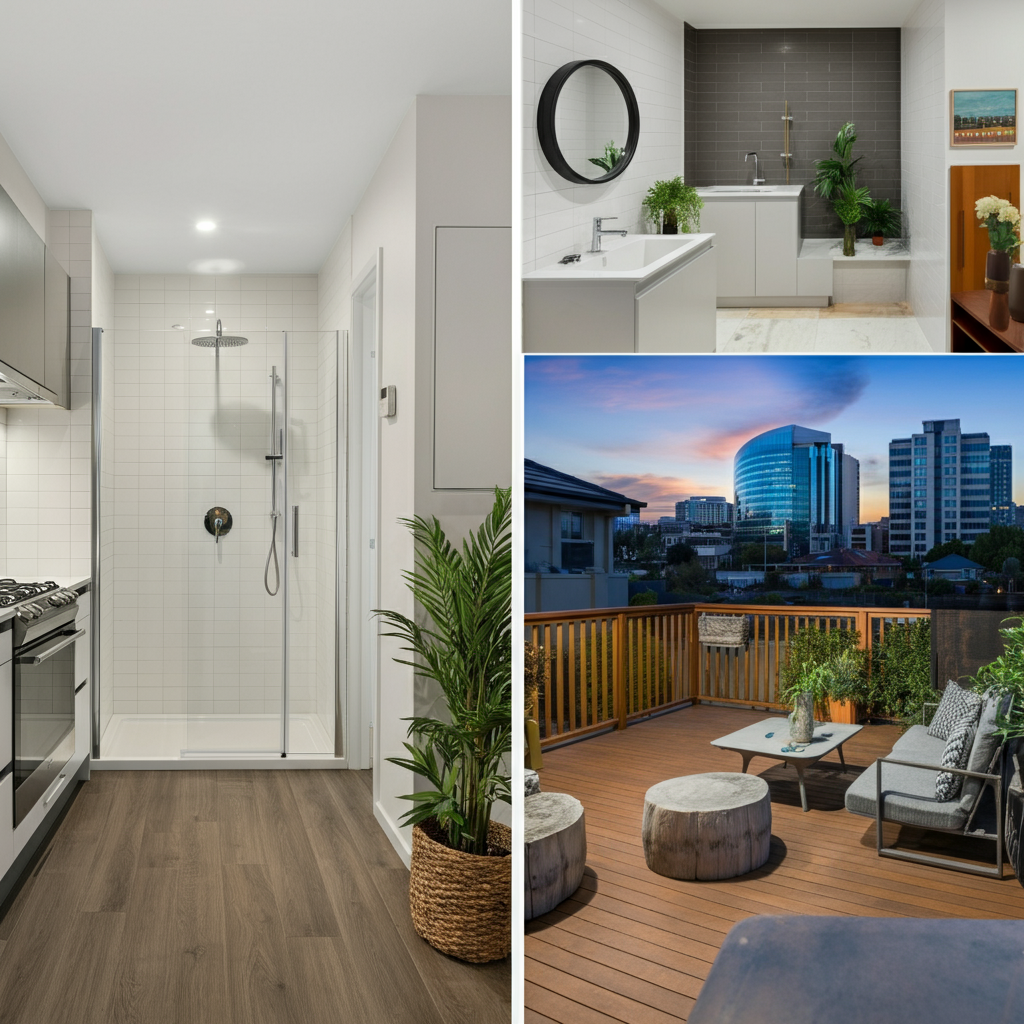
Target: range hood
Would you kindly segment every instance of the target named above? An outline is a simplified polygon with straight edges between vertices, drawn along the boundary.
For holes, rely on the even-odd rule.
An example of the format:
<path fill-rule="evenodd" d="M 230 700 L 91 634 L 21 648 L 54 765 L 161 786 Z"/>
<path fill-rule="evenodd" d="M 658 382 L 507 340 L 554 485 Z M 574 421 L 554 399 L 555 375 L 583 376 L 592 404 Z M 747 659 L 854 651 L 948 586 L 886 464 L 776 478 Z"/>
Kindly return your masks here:
<path fill-rule="evenodd" d="M 58 395 L 14 370 L 0 361 L 0 407 L 36 404 L 57 405 Z"/>

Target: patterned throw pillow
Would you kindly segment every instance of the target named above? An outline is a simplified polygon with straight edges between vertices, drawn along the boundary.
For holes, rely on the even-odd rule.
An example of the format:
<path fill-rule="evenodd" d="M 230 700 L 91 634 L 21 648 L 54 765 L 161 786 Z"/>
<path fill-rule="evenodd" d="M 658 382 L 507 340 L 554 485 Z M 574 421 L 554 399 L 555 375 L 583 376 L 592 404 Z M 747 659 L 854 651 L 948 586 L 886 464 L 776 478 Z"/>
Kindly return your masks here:
<path fill-rule="evenodd" d="M 942 767 L 965 769 L 973 743 L 975 728 L 974 722 L 968 718 L 955 725 L 949 736 L 940 763 Z M 940 772 L 936 779 L 936 799 L 940 801 L 950 801 L 959 795 L 964 777 L 950 772 Z"/>
<path fill-rule="evenodd" d="M 928 729 L 928 734 L 947 741 L 953 729 L 962 719 L 967 719 L 973 723 L 977 721 L 981 710 L 982 698 L 977 694 L 962 688 L 950 679 L 945 689 L 939 706 Z"/>

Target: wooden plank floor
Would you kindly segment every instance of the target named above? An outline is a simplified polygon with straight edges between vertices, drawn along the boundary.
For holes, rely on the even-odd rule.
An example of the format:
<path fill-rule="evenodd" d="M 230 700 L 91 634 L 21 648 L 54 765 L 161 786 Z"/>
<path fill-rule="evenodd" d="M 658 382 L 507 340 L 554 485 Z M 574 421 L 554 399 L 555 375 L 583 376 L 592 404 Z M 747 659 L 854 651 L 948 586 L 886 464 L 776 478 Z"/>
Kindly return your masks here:
<path fill-rule="evenodd" d="M 369 771 L 266 771 L 94 772 L 27 870 L 22 885 L 0 910 L 0 1023 L 9 1024 L 337 1024 L 343 1020 L 368 1024 L 496 1024 L 510 1020 L 510 963 L 467 965 L 436 952 L 413 932 L 408 909 L 408 873 L 372 816 Z"/>
<path fill-rule="evenodd" d="M 569 1024 L 671 1024 L 686 1019 L 722 941 L 734 923 L 753 914 L 813 914 L 912 917 L 1024 918 L 1024 891 L 1011 874 L 1002 881 L 877 857 L 874 821 L 848 813 L 843 806 L 844 791 L 857 773 L 889 751 L 899 732 L 895 726 L 867 726 L 843 747 L 849 771 L 843 772 L 834 753 L 806 773 L 810 812 L 801 811 L 795 769 L 759 758 L 749 768 L 770 783 L 773 818 L 770 860 L 760 869 L 737 879 L 686 883 L 649 872 L 642 853 L 641 830 L 644 793 L 653 783 L 676 776 L 707 771 L 740 771 L 740 755 L 710 746 L 710 740 L 767 717 L 763 712 L 700 705 L 543 754 L 542 790 L 571 793 L 585 805 L 588 848 L 587 869 L 580 890 L 552 912 L 526 925 L 525 962 L 526 1022 Z M 934 845 L 945 853 L 994 862 L 993 843 L 945 838 L 905 829 L 898 833 L 902 847 Z M 895 825 L 886 841 L 898 838 Z"/>

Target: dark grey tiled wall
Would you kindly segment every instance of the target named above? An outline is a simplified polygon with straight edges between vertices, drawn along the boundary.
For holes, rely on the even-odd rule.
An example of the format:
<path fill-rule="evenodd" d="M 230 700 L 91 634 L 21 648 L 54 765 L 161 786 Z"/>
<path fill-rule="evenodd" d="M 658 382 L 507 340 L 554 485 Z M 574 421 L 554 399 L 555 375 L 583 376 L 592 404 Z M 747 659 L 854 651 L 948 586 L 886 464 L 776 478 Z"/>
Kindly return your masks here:
<path fill-rule="evenodd" d="M 684 49 L 683 73 L 684 91 L 684 168 L 688 170 L 684 177 L 689 180 L 689 169 L 694 167 L 697 153 L 695 105 L 689 99 L 696 96 L 697 46 L 697 30 L 688 23 L 684 23 L 683 39 Z"/>
<path fill-rule="evenodd" d="M 687 25 L 684 34 L 685 144 L 685 179 L 694 185 L 748 185 L 753 178 L 753 159 L 744 164 L 744 153 L 758 151 L 763 175 L 769 184 L 785 184 L 782 114 L 788 98 L 792 117 L 790 183 L 810 185 L 816 161 L 830 156 L 833 138 L 844 121 L 854 121 L 859 137 L 853 154 L 862 156 L 857 184 L 870 187 L 873 198 L 886 198 L 899 207 L 901 191 L 900 148 L 900 29 L 696 30 Z M 802 232 L 804 237 L 838 237 L 843 229 L 831 206 L 807 188 L 802 199 Z M 688 39 L 693 38 L 694 73 L 688 74 Z"/>

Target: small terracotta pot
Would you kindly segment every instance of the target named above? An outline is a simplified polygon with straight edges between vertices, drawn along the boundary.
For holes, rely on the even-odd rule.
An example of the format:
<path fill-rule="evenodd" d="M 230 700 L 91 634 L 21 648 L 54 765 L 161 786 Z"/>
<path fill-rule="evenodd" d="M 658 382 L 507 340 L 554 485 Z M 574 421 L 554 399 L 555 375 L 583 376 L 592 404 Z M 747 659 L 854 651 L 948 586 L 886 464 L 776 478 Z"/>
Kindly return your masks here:
<path fill-rule="evenodd" d="M 1019 322 L 1024 322 L 1024 265 L 1014 264 L 1011 268 L 1010 273 L 1008 297 L 1009 314 L 1012 319 Z"/>
<path fill-rule="evenodd" d="M 874 234 L 872 237 L 872 243 L 876 246 L 884 246 L 884 236 L 881 234 Z"/>
<path fill-rule="evenodd" d="M 1010 270 L 1012 263 L 1010 254 L 1004 251 L 990 249 L 987 254 L 986 262 L 985 283 L 985 288 L 997 293 L 1006 294 L 1009 288 Z"/>

